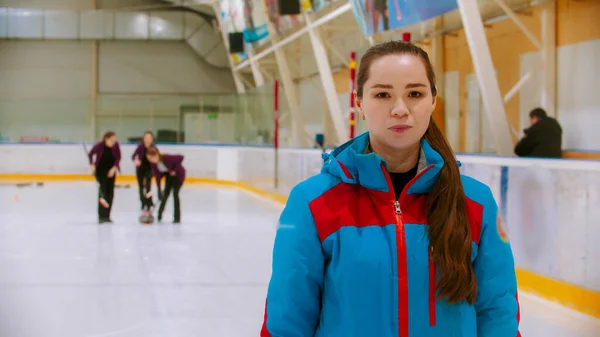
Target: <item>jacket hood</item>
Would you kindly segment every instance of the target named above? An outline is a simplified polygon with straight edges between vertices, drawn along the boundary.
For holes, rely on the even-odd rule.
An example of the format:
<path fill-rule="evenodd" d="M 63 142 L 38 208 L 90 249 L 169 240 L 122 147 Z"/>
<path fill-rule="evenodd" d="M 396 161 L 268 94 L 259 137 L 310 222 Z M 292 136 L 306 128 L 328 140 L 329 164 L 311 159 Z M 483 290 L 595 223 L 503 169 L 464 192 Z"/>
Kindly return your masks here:
<path fill-rule="evenodd" d="M 388 170 L 387 162 L 376 153 L 368 151 L 369 137 L 369 132 L 366 132 L 361 135 L 351 140 L 340 146 L 331 152 L 322 155 L 324 162 L 321 172 L 327 174 L 334 176 L 349 184 L 358 184 L 366 188 L 384 192 L 388 192 L 389 188 L 384 169 Z M 433 149 L 423 137 L 421 140 L 421 153 L 418 166 L 417 180 L 407 189 L 407 194 L 420 193 L 425 193 L 429 192 L 435 183 L 444 164 L 443 159 L 439 153 Z"/>

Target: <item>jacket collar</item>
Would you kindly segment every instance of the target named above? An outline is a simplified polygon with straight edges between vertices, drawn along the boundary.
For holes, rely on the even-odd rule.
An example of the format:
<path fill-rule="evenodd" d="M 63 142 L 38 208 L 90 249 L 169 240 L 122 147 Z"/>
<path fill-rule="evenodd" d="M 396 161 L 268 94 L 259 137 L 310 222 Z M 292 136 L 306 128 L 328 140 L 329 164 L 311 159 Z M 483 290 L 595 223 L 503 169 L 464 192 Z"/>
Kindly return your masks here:
<path fill-rule="evenodd" d="M 389 186 L 382 165 L 383 165 L 387 171 L 388 167 L 384 159 L 377 154 L 369 151 L 369 133 L 366 132 L 361 135 L 345 143 L 330 153 L 323 154 L 324 164 L 321 172 L 329 174 L 340 178 L 343 182 L 351 184 L 358 184 L 366 188 L 384 192 L 389 192 Z M 428 193 L 435 183 L 444 164 L 444 162 L 440 154 L 429 145 L 425 138 L 421 138 L 421 153 L 418 166 L 417 180 L 412 183 L 407 191 L 407 194 L 422 193 Z"/>

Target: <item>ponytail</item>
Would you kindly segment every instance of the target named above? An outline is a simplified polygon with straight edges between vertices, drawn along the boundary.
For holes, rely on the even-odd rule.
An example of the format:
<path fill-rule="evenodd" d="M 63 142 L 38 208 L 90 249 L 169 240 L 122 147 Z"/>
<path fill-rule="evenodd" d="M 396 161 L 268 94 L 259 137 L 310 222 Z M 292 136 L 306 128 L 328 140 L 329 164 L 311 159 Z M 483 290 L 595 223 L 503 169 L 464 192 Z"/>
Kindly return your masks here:
<path fill-rule="evenodd" d="M 474 305 L 478 289 L 473 267 L 471 261 L 472 248 L 471 230 L 467 214 L 465 196 L 458 166 L 451 147 L 433 119 L 430 119 L 429 126 L 425 134 L 425 138 L 431 147 L 437 151 L 445 161 L 437 181 L 430 192 L 426 208 L 426 215 L 429 226 L 429 236 L 433 259 L 438 267 L 440 275 L 437 285 L 437 289 L 440 298 L 446 298 L 449 304 L 465 301 Z"/>

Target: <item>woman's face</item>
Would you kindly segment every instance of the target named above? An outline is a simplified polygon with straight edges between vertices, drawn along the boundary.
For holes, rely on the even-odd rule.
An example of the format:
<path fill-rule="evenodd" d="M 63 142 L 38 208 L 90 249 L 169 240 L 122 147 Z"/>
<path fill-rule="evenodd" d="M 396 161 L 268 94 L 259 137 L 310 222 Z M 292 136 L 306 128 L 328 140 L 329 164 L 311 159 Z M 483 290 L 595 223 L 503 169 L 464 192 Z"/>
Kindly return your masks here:
<path fill-rule="evenodd" d="M 159 156 L 156 155 L 152 156 L 153 155 L 148 155 L 146 156 L 149 162 L 152 163 L 158 163 L 159 159 Z"/>
<path fill-rule="evenodd" d="M 113 147 L 115 145 L 116 141 L 116 135 L 114 135 L 110 137 L 105 139 L 105 145 L 108 147 Z"/>
<path fill-rule="evenodd" d="M 391 149 L 402 149 L 409 148 L 419 143 L 428 128 L 431 116 L 436 104 L 436 99 L 432 96 L 431 89 L 424 63 L 418 56 L 407 54 L 403 55 L 387 55 L 373 61 L 369 69 L 369 79 L 364 83 L 362 100 L 357 98 L 357 106 L 361 115 L 365 118 L 371 141 Z"/>
<path fill-rule="evenodd" d="M 149 147 L 153 143 L 154 139 L 152 135 L 147 133 L 143 137 L 143 142 L 145 146 L 145 147 Z"/>

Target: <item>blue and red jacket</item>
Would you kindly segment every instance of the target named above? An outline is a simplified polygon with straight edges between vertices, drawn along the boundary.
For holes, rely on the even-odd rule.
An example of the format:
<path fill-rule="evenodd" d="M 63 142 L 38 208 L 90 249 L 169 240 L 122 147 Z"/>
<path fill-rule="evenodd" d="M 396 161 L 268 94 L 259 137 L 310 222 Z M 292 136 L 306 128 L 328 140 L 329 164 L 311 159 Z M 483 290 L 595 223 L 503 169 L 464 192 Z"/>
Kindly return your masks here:
<path fill-rule="evenodd" d="M 343 145 L 332 153 L 323 155 L 325 162 L 321 173 L 295 186 L 281 215 L 274 244 L 272 274 L 268 290 L 264 321 L 260 337 L 437 337 L 441 336 L 480 337 L 502 337 L 519 336 L 519 308 L 513 256 L 494 198 L 489 187 L 469 177 L 461 176 L 466 196 L 467 211 L 472 234 L 472 261 L 479 289 L 475 305 L 464 302 L 451 305 L 435 296 L 437 270 L 431 258 L 426 226 L 425 207 L 428 193 L 436 182 L 444 162 L 441 156 L 423 139 L 421 143 L 421 161 L 418 174 L 403 190 L 397 202 L 385 161 L 375 153 L 365 153 L 369 137 L 366 133 Z"/>

